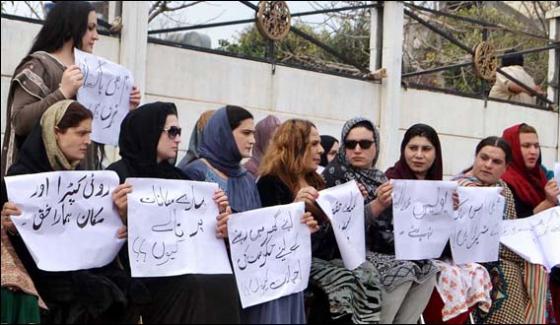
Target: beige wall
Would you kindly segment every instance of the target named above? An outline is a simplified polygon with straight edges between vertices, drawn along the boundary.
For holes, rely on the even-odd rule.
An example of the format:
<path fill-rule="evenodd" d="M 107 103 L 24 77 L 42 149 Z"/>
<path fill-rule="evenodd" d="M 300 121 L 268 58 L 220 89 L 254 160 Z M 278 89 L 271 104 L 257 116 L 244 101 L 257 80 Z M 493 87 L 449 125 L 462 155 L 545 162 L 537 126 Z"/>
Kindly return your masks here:
<path fill-rule="evenodd" d="M 240 105 L 249 109 L 258 121 L 271 112 L 283 120 L 294 117 L 305 118 L 314 121 L 322 134 L 330 134 L 339 138 L 342 126 L 347 119 L 357 116 L 365 116 L 379 125 L 381 98 L 381 85 L 363 81 L 279 66 L 273 75 L 269 64 L 154 44 L 148 44 L 146 69 L 146 86 L 143 103 L 158 100 L 175 102 L 179 109 L 180 121 L 186 131 L 183 137 L 182 150 L 186 148 L 193 125 L 201 112 L 229 104 Z M 486 109 L 482 100 L 411 89 L 401 90 L 400 129 L 395 134 L 401 138 L 406 128 L 415 123 L 422 122 L 432 125 L 440 134 L 444 156 L 444 174 L 448 176 L 458 172 L 472 163 L 475 145 L 481 139 L 490 135 L 500 135 L 504 128 L 519 122 L 527 122 L 537 128 L 543 149 L 543 162 L 550 168 L 558 155 L 559 131 L 559 114 L 520 106 L 489 101 Z M 1 19 L 1 41 L 1 91 L 2 133 L 5 127 L 6 98 L 10 79 L 15 67 L 31 46 L 32 40 L 40 25 Z M 118 38 L 102 36 L 93 53 L 118 62 L 120 42 Z"/>

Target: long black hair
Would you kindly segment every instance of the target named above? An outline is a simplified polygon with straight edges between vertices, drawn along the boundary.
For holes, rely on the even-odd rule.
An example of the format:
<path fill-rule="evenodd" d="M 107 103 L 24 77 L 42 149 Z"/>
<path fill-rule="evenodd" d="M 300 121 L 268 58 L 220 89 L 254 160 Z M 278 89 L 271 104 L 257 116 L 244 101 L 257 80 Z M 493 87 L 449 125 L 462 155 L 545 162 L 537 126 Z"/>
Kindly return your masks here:
<path fill-rule="evenodd" d="M 247 119 L 253 119 L 253 116 L 250 112 L 243 108 L 238 106 L 228 105 L 226 107 L 226 111 L 229 123 L 232 131 L 236 129 L 242 122 L 243 121 Z"/>
<path fill-rule="evenodd" d="M 82 38 L 86 32 L 88 27 L 88 17 L 90 12 L 95 10 L 93 6 L 87 1 L 60 1 L 49 11 L 42 27 L 35 39 L 33 44 L 28 54 L 38 51 L 45 51 L 51 53 L 63 47 L 64 43 L 69 40 L 73 40 L 74 46 L 81 50 L 82 46 Z"/>

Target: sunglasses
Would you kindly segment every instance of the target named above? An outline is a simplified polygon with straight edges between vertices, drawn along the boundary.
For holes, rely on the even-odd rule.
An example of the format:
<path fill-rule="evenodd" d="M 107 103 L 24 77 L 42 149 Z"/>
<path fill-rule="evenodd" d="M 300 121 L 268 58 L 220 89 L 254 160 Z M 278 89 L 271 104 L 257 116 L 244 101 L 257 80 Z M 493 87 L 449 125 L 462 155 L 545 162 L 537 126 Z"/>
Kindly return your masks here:
<path fill-rule="evenodd" d="M 181 128 L 176 126 L 172 126 L 172 127 L 165 129 L 164 129 L 161 131 L 167 132 L 169 139 L 173 140 L 174 139 L 178 136 L 181 136 L 182 129 Z"/>
<path fill-rule="evenodd" d="M 374 142 L 375 141 L 367 140 L 346 140 L 344 143 L 346 148 L 351 150 L 355 149 L 358 144 L 359 144 L 360 148 L 363 149 L 368 149 L 371 147 Z"/>

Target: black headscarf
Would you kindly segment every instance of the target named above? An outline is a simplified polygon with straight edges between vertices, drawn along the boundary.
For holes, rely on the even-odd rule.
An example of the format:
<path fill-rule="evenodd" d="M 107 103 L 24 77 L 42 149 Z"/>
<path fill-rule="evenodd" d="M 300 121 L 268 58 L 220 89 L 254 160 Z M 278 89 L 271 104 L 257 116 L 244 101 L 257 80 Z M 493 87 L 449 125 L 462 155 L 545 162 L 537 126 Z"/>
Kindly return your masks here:
<path fill-rule="evenodd" d="M 128 172 L 127 177 L 142 177 L 153 178 L 182 179 L 186 178 L 182 172 L 168 161 L 163 161 L 157 164 L 157 146 L 168 115 L 178 115 L 175 104 L 163 102 L 155 102 L 153 103 L 145 104 L 130 112 L 128 114 L 122 122 L 119 139 L 120 154 L 122 158 L 122 162 L 126 165 Z"/>
<path fill-rule="evenodd" d="M 338 142 L 339 141 L 335 138 L 331 136 L 327 135 L 322 135 L 320 136 L 321 140 L 321 144 L 324 150 L 323 154 L 321 154 L 321 157 L 320 166 L 326 167 L 327 166 L 329 162 L 327 158 L 329 152 L 332 148 L 334 144 Z"/>
<path fill-rule="evenodd" d="M 16 161 L 9 169 L 6 175 L 9 176 L 45 172 L 53 171 L 53 169 L 49 163 L 42 137 L 42 128 L 38 122 L 26 139 L 23 145 Z"/>

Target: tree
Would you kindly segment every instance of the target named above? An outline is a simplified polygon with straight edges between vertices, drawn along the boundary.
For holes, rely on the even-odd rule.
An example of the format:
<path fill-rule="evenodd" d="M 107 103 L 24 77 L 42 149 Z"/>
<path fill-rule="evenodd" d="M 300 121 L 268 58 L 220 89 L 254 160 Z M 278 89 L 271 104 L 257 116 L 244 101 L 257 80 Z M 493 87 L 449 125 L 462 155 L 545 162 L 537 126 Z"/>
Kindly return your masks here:
<path fill-rule="evenodd" d="M 501 2 L 438 1 L 408 2 L 409 3 L 491 23 L 498 27 L 486 27 L 487 39 L 496 47 L 498 55 L 509 49 L 521 50 L 546 46 L 548 36 L 548 25 L 543 20 L 546 12 L 558 5 L 558 1 L 519 1 L 515 9 Z M 327 14 L 323 24 L 317 29 L 299 22 L 296 26 L 338 51 L 346 55 L 360 66 L 367 67 L 369 62 L 370 9 L 363 8 Z M 472 61 L 470 54 L 419 24 L 415 21 L 405 16 L 405 40 L 403 46 L 404 72 L 424 70 L 459 63 Z M 476 77 L 471 66 L 419 77 L 406 78 L 407 81 L 423 83 L 464 92 L 479 93 L 484 90 L 488 90 L 489 86 Z M 320 62 L 322 66 L 339 66 L 352 73 L 356 70 L 344 64 L 329 54 L 294 35 L 290 35 L 287 39 L 277 45 L 279 61 L 289 62 L 295 58 L 305 58 L 305 62 Z M 462 43 L 472 48 L 482 41 L 484 28 L 480 25 L 432 14 L 409 7 L 412 12 L 451 34 Z M 252 56 L 262 57 L 266 51 L 266 43 L 254 28 L 245 29 L 235 42 L 221 42 L 221 49 Z M 534 76 L 536 81 L 542 84 L 546 80 L 548 60 L 548 51 L 525 55 L 526 69 Z M 317 9 L 330 9 L 348 6 L 360 6 L 372 3 L 369 1 L 314 1 L 313 6 Z"/>
<path fill-rule="evenodd" d="M 1 1 L 1 13 L 12 13 L 21 12 L 24 16 L 33 18 L 38 19 L 44 19 L 44 12 L 43 7 L 44 1 Z"/>
<path fill-rule="evenodd" d="M 166 16 L 167 20 L 177 23 L 185 25 L 186 23 L 177 19 L 174 17 L 169 16 L 170 14 L 181 11 L 181 10 L 198 4 L 205 1 L 150 1 L 149 22 L 151 22 L 156 18 L 160 16 Z M 2 13 L 16 13 L 25 17 L 30 17 L 43 20 L 45 17 L 44 7 L 45 1 L 1 1 L 1 7 Z M 104 2 L 106 6 L 106 1 L 97 1 L 92 4 L 97 7 L 102 7 Z M 165 25 L 171 25 L 169 23 Z"/>
<path fill-rule="evenodd" d="M 219 40 L 220 47 L 218 48 L 221 50 L 254 57 L 265 57 L 269 47 L 269 43 L 260 33 L 255 24 L 248 27 L 241 33 L 236 42 L 230 42 L 226 40 Z M 275 44 L 275 51 L 277 51 L 277 60 L 284 61 L 289 58 L 303 54 L 319 58 L 325 58 L 325 56 L 318 47 L 311 43 L 300 38 L 291 32 L 284 40 Z M 324 38 L 323 36 L 317 33 L 309 26 L 297 23 L 295 27 L 318 39 Z"/>
<path fill-rule="evenodd" d="M 430 18 L 430 23 L 451 32 L 454 37 L 462 43 L 472 48 L 482 41 L 486 31 L 487 39 L 496 49 L 499 55 L 510 49 L 521 50 L 542 47 L 547 45 L 548 33 L 548 25 L 538 24 L 531 24 L 539 20 L 533 18 L 546 12 L 554 6 L 554 1 L 542 1 L 538 7 L 539 11 L 536 15 L 516 13 L 520 15 L 506 14 L 504 8 L 484 4 L 480 5 L 465 5 L 456 7 L 449 11 L 456 15 L 473 18 L 497 25 L 497 27 L 486 27 L 448 17 L 438 17 L 431 15 L 423 15 Z M 406 28 L 410 31 L 415 29 L 416 33 L 405 33 L 405 45 L 410 45 L 405 51 L 406 66 L 409 71 L 423 70 L 441 66 L 470 61 L 471 57 L 466 52 L 435 33 L 429 32 L 417 23 L 409 20 Z M 420 82 L 463 92 L 476 93 L 487 92 L 490 88 L 476 77 L 473 68 L 469 66 L 445 71 L 432 76 L 432 78 L 420 77 L 408 78 L 408 81 Z M 548 51 L 525 54 L 525 68 L 535 79 L 538 84 L 546 82 L 548 59 Z M 528 1 L 520 5 L 534 7 Z M 524 22 L 519 15 L 526 18 Z"/>
<path fill-rule="evenodd" d="M 164 15 L 172 12 L 176 12 L 182 10 L 180 9 L 188 8 L 203 2 L 204 1 L 151 1 L 151 6 L 150 6 L 148 22 L 152 21 L 158 16 L 164 14 Z"/>
<path fill-rule="evenodd" d="M 358 21 L 342 21 L 337 32 L 332 32 L 325 28 L 317 30 L 311 26 L 302 22 L 293 23 L 294 27 L 335 50 L 348 60 L 342 60 L 327 52 L 311 42 L 304 39 L 292 32 L 283 40 L 275 44 L 275 57 L 278 62 L 291 63 L 302 65 L 311 66 L 316 69 L 343 72 L 351 74 L 363 74 L 358 68 L 348 63 L 353 62 L 359 67 L 367 67 L 369 63 L 369 36 L 365 36 L 369 23 L 364 20 Z M 226 51 L 253 57 L 265 57 L 270 43 L 259 32 L 254 24 L 241 32 L 235 41 L 219 40 L 220 50 Z"/>

